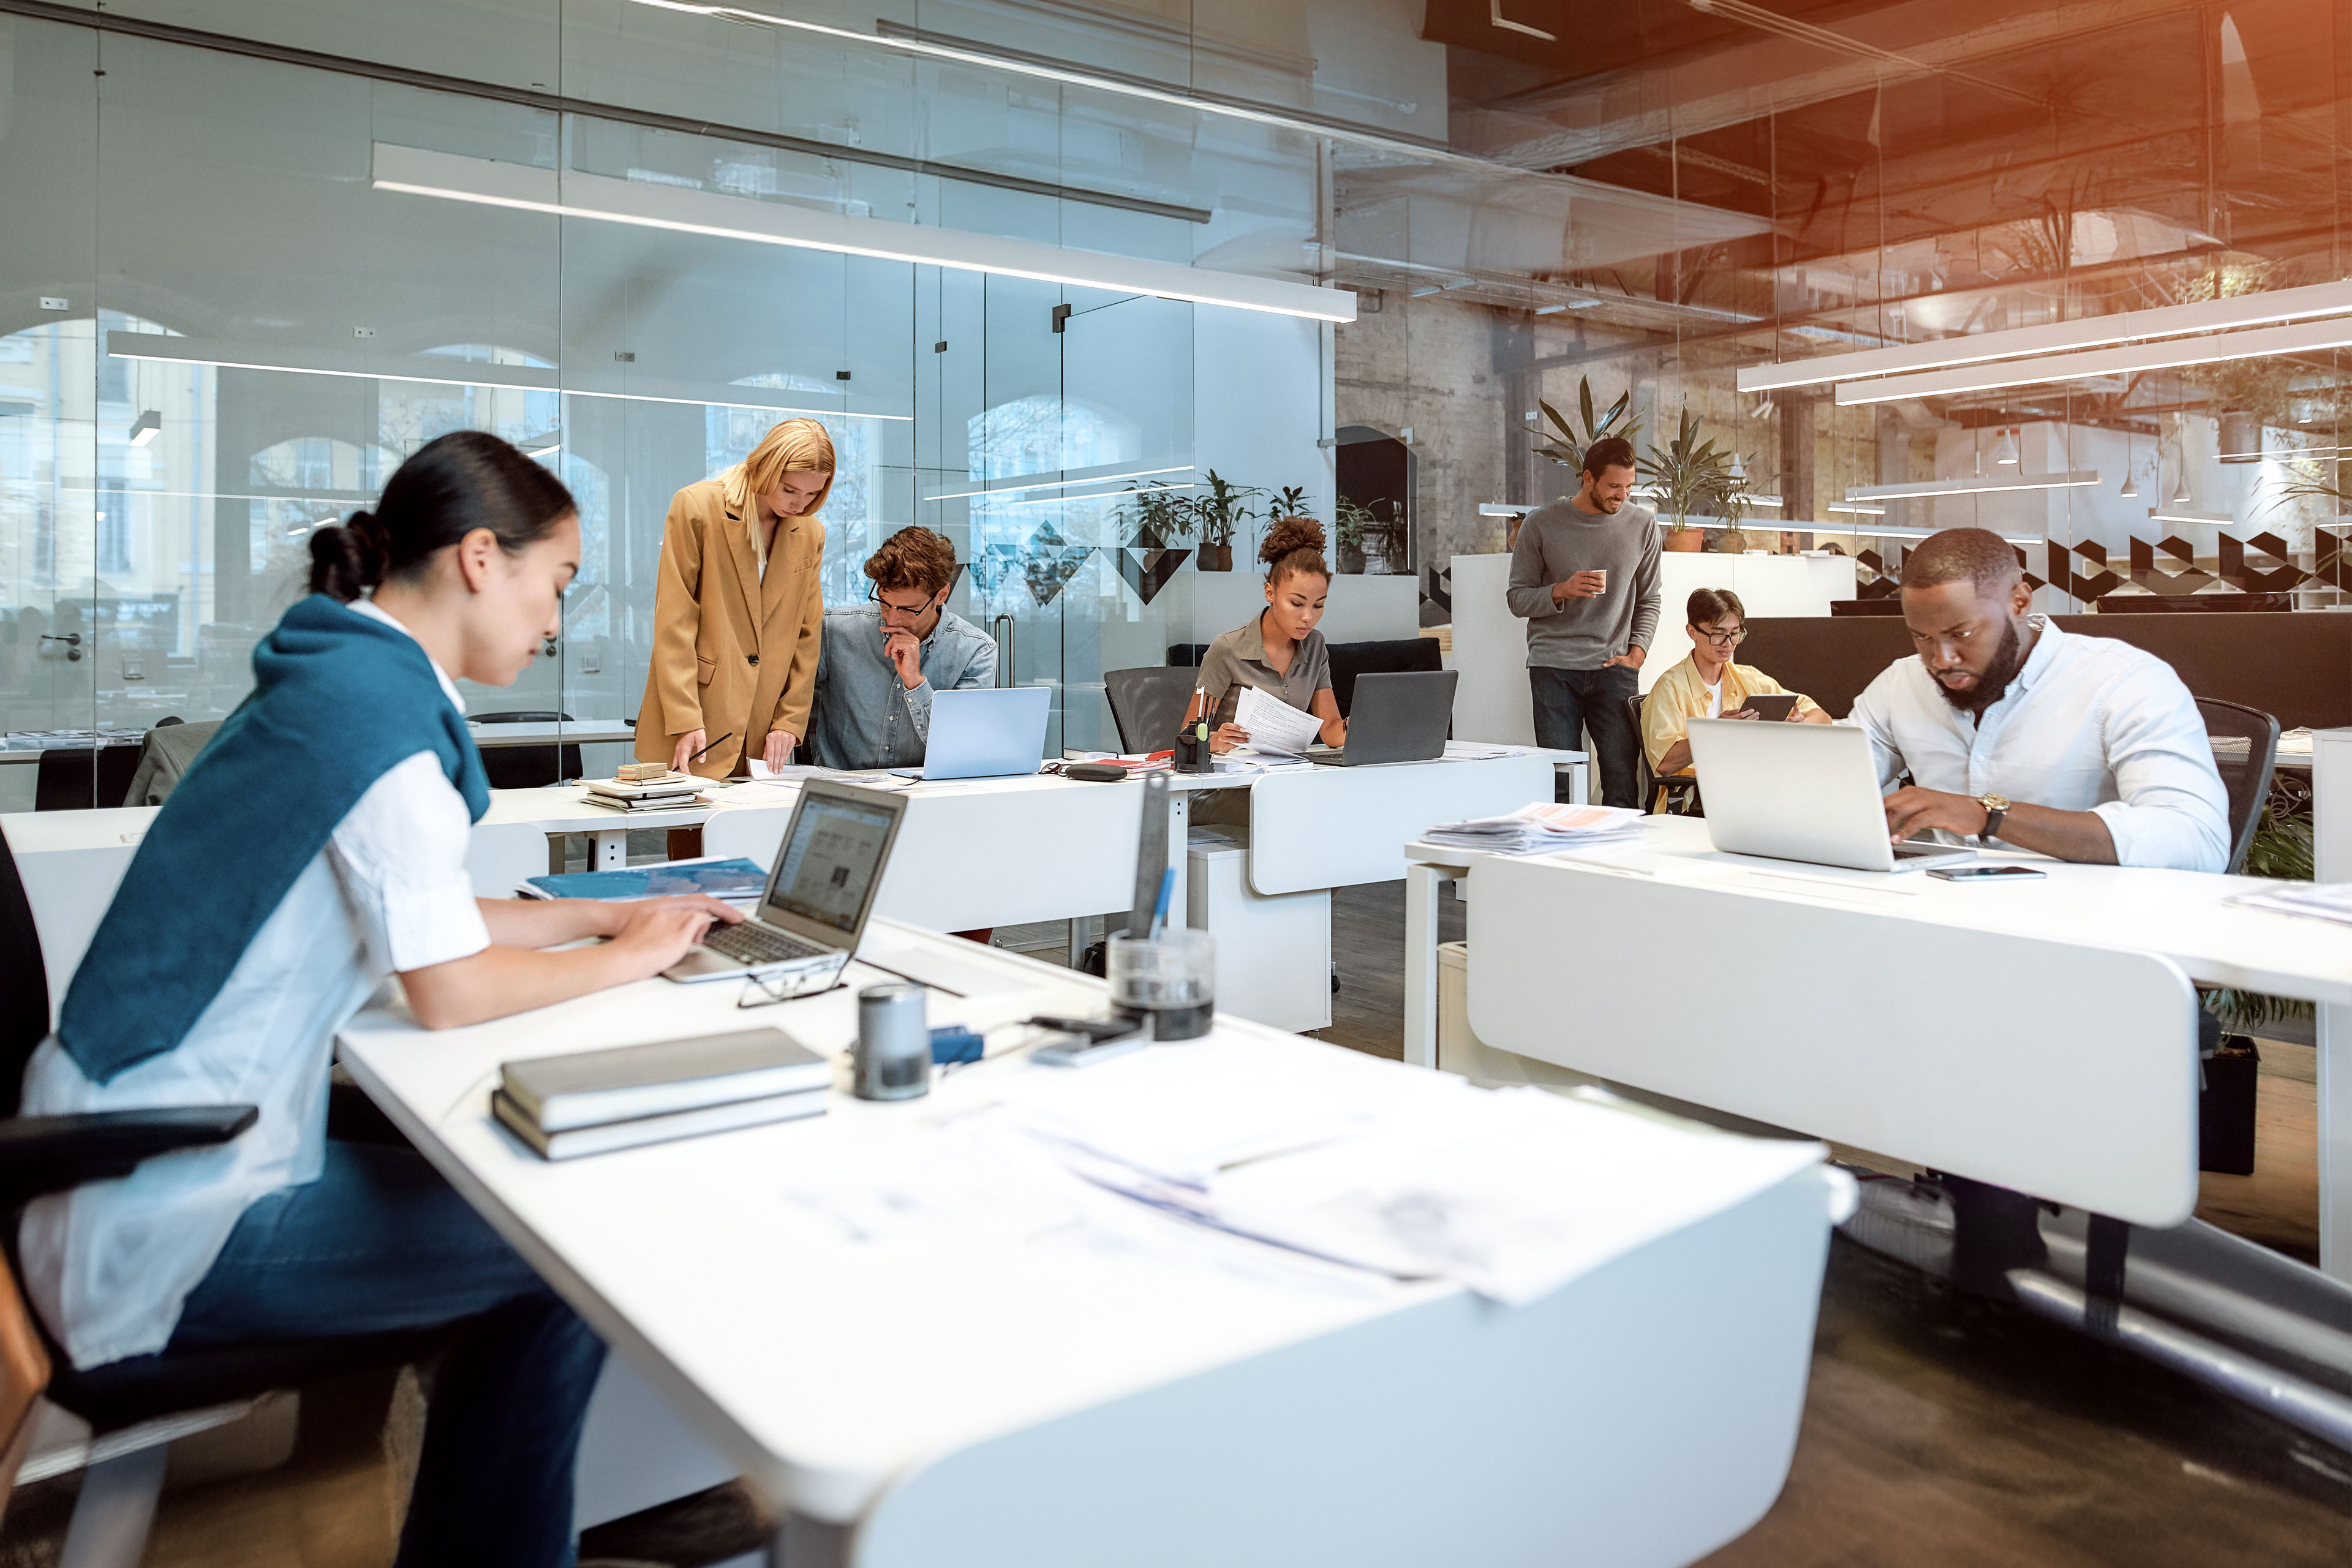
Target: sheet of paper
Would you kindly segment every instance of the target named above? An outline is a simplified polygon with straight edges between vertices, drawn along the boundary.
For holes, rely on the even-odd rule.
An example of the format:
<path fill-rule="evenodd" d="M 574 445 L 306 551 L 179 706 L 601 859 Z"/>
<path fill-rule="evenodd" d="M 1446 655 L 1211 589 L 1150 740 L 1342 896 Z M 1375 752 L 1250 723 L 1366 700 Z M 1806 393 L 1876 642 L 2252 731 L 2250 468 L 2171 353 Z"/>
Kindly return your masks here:
<path fill-rule="evenodd" d="M 1301 753 L 1320 736 L 1320 721 L 1255 688 L 1242 687 L 1234 721 L 1250 734 L 1249 748 L 1257 752 L 1296 756 Z"/>

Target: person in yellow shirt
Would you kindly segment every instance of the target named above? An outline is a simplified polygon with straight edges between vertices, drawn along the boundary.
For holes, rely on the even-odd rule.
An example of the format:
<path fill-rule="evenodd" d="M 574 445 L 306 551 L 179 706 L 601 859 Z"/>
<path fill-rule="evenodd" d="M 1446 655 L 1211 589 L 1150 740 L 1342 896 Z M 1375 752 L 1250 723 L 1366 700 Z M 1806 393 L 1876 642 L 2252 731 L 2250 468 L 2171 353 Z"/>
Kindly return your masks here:
<path fill-rule="evenodd" d="M 1686 604 L 1687 629 L 1693 647 L 1691 654 L 1661 676 L 1643 703 L 1643 744 L 1653 773 L 1658 779 L 1691 774 L 1691 750 L 1686 737 L 1692 718 L 1757 719 L 1759 715 L 1746 704 L 1754 696 L 1785 693 L 1783 686 L 1759 669 L 1732 662 L 1735 650 L 1746 637 L 1744 606 L 1732 591 L 1701 588 L 1691 593 Z M 1827 724 L 1831 717 L 1808 698 L 1800 694 L 1790 721 Z"/>

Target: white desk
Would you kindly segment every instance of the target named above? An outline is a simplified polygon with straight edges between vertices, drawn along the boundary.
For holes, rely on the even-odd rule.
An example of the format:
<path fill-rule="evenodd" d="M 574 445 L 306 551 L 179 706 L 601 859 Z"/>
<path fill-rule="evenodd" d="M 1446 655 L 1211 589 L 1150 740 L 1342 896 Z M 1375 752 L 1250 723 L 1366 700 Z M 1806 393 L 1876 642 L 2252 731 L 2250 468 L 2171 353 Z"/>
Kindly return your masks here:
<path fill-rule="evenodd" d="M 625 813 L 589 804 L 583 785 L 554 784 L 533 789 L 492 791 L 490 807 L 474 827 L 467 863 L 478 897 L 510 897 L 521 878 L 547 874 L 551 864 L 549 841 L 553 836 L 585 835 L 592 838 L 591 869 L 619 868 L 627 865 L 627 835 L 633 831 L 691 827 L 706 822 L 713 808 L 698 804 L 674 809 Z"/>
<path fill-rule="evenodd" d="M 362 1013 L 341 1035 L 342 1060 L 421 1151 L 614 1346 L 792 1516 L 784 1532 L 793 1568 L 1252 1568 L 1334 1563 L 1399 1568 L 1451 1561 L 1532 1567 L 1576 1559 L 1631 1568 L 1688 1563 L 1743 1531 L 1769 1506 L 1784 1478 L 1801 1406 L 1828 1226 L 1818 1167 L 1623 1256 L 1524 1308 L 1506 1309 L 1440 1285 L 1349 1284 L 1302 1291 L 1288 1267 L 1232 1266 L 1255 1245 L 1202 1236 L 1223 1261 L 927 1234 L 862 1244 L 781 1200 L 782 1163 L 909 1135 L 927 1120 L 986 1100 L 998 1074 L 1051 1070 L 1003 1062 L 945 1078 L 930 1100 L 881 1107 L 839 1099 L 827 1117 L 552 1166 L 497 1130 L 485 1104 L 498 1062 L 519 1056 L 772 1021 L 821 1049 L 841 1049 L 856 1028 L 850 992 L 740 1014 L 730 986 L 669 987 L 657 980 L 490 1025 L 425 1037 L 395 1009 Z M 866 952 L 1000 994 L 932 1003 L 931 1018 L 979 1024 L 1100 1002 L 1098 982 L 883 921 L 869 930 Z M 1290 1039 L 1221 1019 L 1222 1039 Z"/>
<path fill-rule="evenodd" d="M 2174 1224 L 2193 1207 L 2195 1084 L 2189 981 L 2352 1006 L 2352 942 L 2342 927 L 2229 906 L 2226 898 L 2258 879 L 2041 861 L 2047 879 L 1997 886 L 1882 876 L 1716 854 L 1702 819 L 1649 818 L 1639 856 L 1658 864 L 1658 875 L 1629 875 L 1548 857 L 1519 860 L 1416 843 L 1408 884 L 1407 1060 L 1433 1059 L 1435 901 L 1444 879 L 1465 876 L 1470 907 L 1470 1011 L 1474 1028 L 1488 1045 L 2147 1224 Z M 2352 1208 L 2352 1164 L 2322 1138 L 2323 1231 Z M 2352 1272 L 2341 1247 L 2322 1254 L 2331 1273 Z M 2332 1082 L 2323 1050 L 2322 1103 Z"/>
<path fill-rule="evenodd" d="M 136 851 L 137 846 L 160 807 L 119 807 L 66 811 L 0 814 L 0 826 L 17 866 L 41 942 L 53 1017 L 66 989 Z"/>

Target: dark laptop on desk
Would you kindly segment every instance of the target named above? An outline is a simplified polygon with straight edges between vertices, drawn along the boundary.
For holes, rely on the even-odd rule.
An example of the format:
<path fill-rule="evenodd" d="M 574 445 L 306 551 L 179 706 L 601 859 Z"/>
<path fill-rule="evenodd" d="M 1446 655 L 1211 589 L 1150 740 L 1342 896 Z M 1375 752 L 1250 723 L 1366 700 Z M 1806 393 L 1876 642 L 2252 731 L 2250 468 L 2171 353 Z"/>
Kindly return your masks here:
<path fill-rule="evenodd" d="M 714 926 L 700 943 L 664 973 L 682 984 L 753 976 L 793 996 L 830 987 L 855 952 L 907 807 L 904 795 L 811 779 L 803 785 L 762 900 L 751 917 L 739 924 Z"/>
<path fill-rule="evenodd" d="M 1356 677 L 1345 744 L 1339 748 L 1311 746 L 1307 754 L 1312 762 L 1333 766 L 1356 766 L 1433 760 L 1444 756 L 1458 671 L 1447 670 L 1368 672 Z"/>

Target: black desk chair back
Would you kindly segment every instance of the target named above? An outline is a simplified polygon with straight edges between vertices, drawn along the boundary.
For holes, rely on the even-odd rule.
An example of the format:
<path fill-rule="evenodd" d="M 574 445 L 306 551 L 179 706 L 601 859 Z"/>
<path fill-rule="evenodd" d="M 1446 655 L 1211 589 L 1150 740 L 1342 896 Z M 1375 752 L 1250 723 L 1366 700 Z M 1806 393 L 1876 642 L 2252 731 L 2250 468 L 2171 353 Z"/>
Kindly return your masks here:
<path fill-rule="evenodd" d="M 1704 816 L 1696 780 L 1685 778 L 1659 780 L 1654 773 L 1643 739 L 1643 711 L 1644 697 L 1638 692 L 1625 700 L 1627 717 L 1635 741 L 1638 784 L 1637 802 L 1644 815 Z"/>
<path fill-rule="evenodd" d="M 583 776 L 583 766 L 580 746 L 573 744 L 550 745 L 485 746 L 480 749 L 488 784 L 495 789 L 534 788 Z M 470 721 L 482 724 L 573 722 L 570 715 L 550 710 L 507 710 L 469 714 Z"/>
<path fill-rule="evenodd" d="M 37 767 L 35 810 L 44 811 L 119 806 L 124 803 L 143 752 L 142 744 L 110 744 L 84 749 L 43 751 Z"/>
<path fill-rule="evenodd" d="M 1435 639 L 1417 637 L 1404 639 L 1371 640 L 1328 644 L 1333 695 L 1341 717 L 1350 715 L 1356 679 L 1360 674 L 1433 670 L 1442 669 L 1443 650 Z"/>
<path fill-rule="evenodd" d="M 247 1131 L 257 1116 L 255 1107 L 240 1105 L 164 1108 L 48 1117 L 19 1116 L 24 1066 L 48 1032 L 49 995 L 37 933 L 13 854 L 0 835 L 0 1100 L 11 1114 L 0 1122 L 0 1249 L 21 1295 L 21 1277 L 14 1246 L 18 1215 L 30 1199 L 92 1181 L 127 1176 L 144 1160 L 178 1150 L 225 1143 Z M 424 1333 L 275 1342 L 132 1357 L 86 1372 L 77 1371 L 33 1313 L 26 1312 L 51 1363 L 46 1395 L 103 1435 L 362 1370 L 400 1365 L 429 1352 L 437 1336 Z M 80 1498 L 95 1510 L 150 1515 L 162 1484 L 164 1446 L 176 1428 L 166 1426 L 91 1468 Z M 136 1562 L 138 1541 L 132 1540 L 128 1561 Z"/>
<path fill-rule="evenodd" d="M 1198 669 L 1186 666 L 1145 667 L 1105 672 L 1106 693 L 1119 735 L 1122 752 L 1147 752 L 1171 748 L 1198 681 Z"/>
<path fill-rule="evenodd" d="M 2270 714 L 2242 704 L 2200 697 L 2195 700 L 2209 737 L 2215 744 L 2215 761 L 2228 795 L 2231 855 L 2226 869 L 2233 875 L 2242 872 L 2269 796 L 2280 731 L 2278 721 Z"/>

